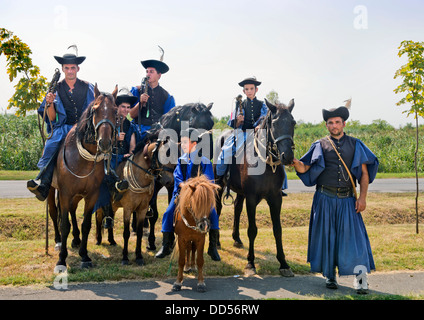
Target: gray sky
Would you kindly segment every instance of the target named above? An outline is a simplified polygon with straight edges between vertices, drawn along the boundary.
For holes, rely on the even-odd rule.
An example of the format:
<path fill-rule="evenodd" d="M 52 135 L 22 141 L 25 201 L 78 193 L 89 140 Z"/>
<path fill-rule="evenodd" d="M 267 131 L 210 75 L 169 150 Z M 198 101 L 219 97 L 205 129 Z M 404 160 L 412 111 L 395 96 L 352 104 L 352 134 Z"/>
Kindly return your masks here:
<path fill-rule="evenodd" d="M 116 84 L 129 87 L 138 85 L 145 73 L 139 61 L 152 58 L 159 59 L 158 44 L 165 50 L 164 60 L 171 70 L 161 78 L 160 84 L 175 97 L 177 105 L 193 102 L 214 103 L 213 113 L 217 118 L 230 114 L 236 96 L 242 92 L 237 83 L 247 77 L 254 75 L 262 82 L 257 96 L 262 100 L 271 89 L 277 91 L 282 101 L 286 103 L 293 97 L 296 104 L 293 114 L 297 120 L 315 123 L 322 121 L 321 108 L 339 107 L 348 98 L 352 98 L 351 119 L 367 124 L 377 119 L 382 119 L 397 127 L 415 121 L 401 112 L 408 107 L 398 107 L 394 104 L 403 97 L 392 92 L 401 81 L 393 78 L 395 72 L 406 60 L 397 56 L 398 47 L 403 40 L 424 41 L 424 2 L 420 0 L 386 1 L 323 0 L 287 1 L 216 0 L 212 1 L 189 0 L 131 1 L 52 1 L 0 0 L 0 26 L 10 30 L 33 50 L 33 63 L 39 66 L 42 74 L 50 80 L 58 64 L 52 56 L 62 56 L 70 44 L 78 44 L 79 55 L 87 57 L 79 73 L 79 78 L 99 85 L 100 90 L 111 92 Z M 14 90 L 5 70 L 6 61 L 3 55 L 0 59 L 0 112 L 4 111 Z"/>

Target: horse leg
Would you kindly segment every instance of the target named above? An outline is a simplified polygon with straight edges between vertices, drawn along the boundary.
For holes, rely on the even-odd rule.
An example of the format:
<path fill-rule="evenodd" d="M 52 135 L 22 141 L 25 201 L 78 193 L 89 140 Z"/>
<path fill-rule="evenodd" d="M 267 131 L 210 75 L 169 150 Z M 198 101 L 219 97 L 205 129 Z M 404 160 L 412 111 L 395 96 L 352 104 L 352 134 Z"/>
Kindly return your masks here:
<path fill-rule="evenodd" d="M 61 237 L 59 229 L 59 222 L 58 207 L 56 206 L 55 195 L 55 190 L 54 188 L 50 188 L 49 194 L 47 199 L 48 203 L 48 205 L 49 215 L 53 223 L 55 238 L 55 251 L 59 251 L 60 250 L 61 242 Z"/>
<path fill-rule="evenodd" d="M 102 225 L 103 215 L 103 211 L 104 210 L 100 209 L 98 210 L 97 210 L 95 214 L 96 214 L 96 245 L 101 245 L 102 241 Z"/>
<path fill-rule="evenodd" d="M 234 208 L 234 214 L 233 231 L 232 236 L 234 241 L 235 241 L 233 245 L 238 248 L 243 248 L 243 244 L 240 238 L 239 228 L 240 222 L 240 218 L 242 211 L 243 207 L 243 203 L 245 198 L 243 195 L 237 194 L 235 201 Z"/>
<path fill-rule="evenodd" d="M 189 273 L 192 271 L 191 256 L 192 258 L 191 252 L 192 248 L 191 246 L 187 246 L 186 251 L 186 256 L 184 269 L 184 273 Z"/>
<path fill-rule="evenodd" d="M 205 242 L 205 237 L 203 234 L 200 239 L 194 243 L 195 248 L 196 246 L 197 252 L 197 258 L 196 260 L 198 272 L 198 278 L 197 291 L 200 292 L 206 292 L 206 285 L 204 281 L 203 271 L 204 259 L 203 254 Z"/>
<path fill-rule="evenodd" d="M 255 239 L 257 235 L 256 217 L 256 207 L 259 201 L 253 196 L 251 197 L 246 197 L 246 204 L 248 219 L 248 227 L 249 249 L 247 258 L 248 262 L 245 268 L 245 274 L 250 275 L 256 274 L 256 270 L 254 262 L 255 258 L 254 251 L 254 245 Z"/>
<path fill-rule="evenodd" d="M 143 233 L 144 222 L 146 213 L 148 208 L 148 203 L 147 206 L 140 205 L 138 209 L 137 210 L 137 227 L 136 231 L 137 233 L 136 248 L 135 252 L 136 256 L 136 262 L 138 266 L 143 266 L 144 264 L 144 260 L 141 252 L 141 248 Z"/>
<path fill-rule="evenodd" d="M 216 211 L 219 219 L 222 209 L 222 198 L 224 190 L 224 186 L 222 186 L 222 188 L 218 190 L 218 191 L 216 194 Z M 220 235 L 218 231 L 217 245 L 216 243 L 217 249 L 221 249 L 220 239 Z"/>
<path fill-rule="evenodd" d="M 186 259 L 185 257 L 186 255 L 186 249 L 187 245 L 183 235 L 179 235 L 178 238 L 179 255 L 178 264 L 179 267 L 178 272 L 177 278 L 174 284 L 173 285 L 172 291 L 181 291 L 183 279 L 183 272 Z"/>
<path fill-rule="evenodd" d="M 147 250 L 154 251 L 156 250 L 155 239 L 155 225 L 158 219 L 157 198 L 152 198 L 150 202 L 150 206 L 152 209 L 153 213 L 153 217 L 148 218 L 149 224 L 149 232 Z"/>
<path fill-rule="evenodd" d="M 82 198 L 77 198 L 79 199 L 74 199 L 71 206 L 70 215 L 71 213 L 72 229 L 73 239 L 71 244 L 72 248 L 76 248 L 80 247 L 81 243 L 80 237 L 80 233 L 76 216 L 76 212 L 78 204 L 81 199 Z"/>
<path fill-rule="evenodd" d="M 64 266 L 66 269 L 66 259 L 68 255 L 67 246 L 67 240 L 70 230 L 71 225 L 69 219 L 68 208 L 64 206 L 62 206 L 60 212 L 61 210 L 61 222 L 60 226 L 61 230 L 61 240 L 62 244 L 60 249 L 59 258 L 59 259 L 56 265 L 59 266 Z M 61 199 L 61 203 L 68 203 L 62 200 L 64 200 L 65 199 Z"/>
<path fill-rule="evenodd" d="M 82 239 L 79 251 L 79 255 L 81 256 L 81 268 L 88 268 L 92 267 L 92 260 L 89 258 L 87 248 L 88 238 L 91 227 L 92 213 L 94 207 L 95 201 L 94 202 L 90 199 L 86 199 L 84 210 L 83 220 L 81 228 L 82 235 Z M 96 199 L 98 197 L 92 197 Z"/>
<path fill-rule="evenodd" d="M 273 232 L 275 240 L 277 253 L 277 259 L 280 263 L 280 267 L 279 270 L 281 275 L 285 277 L 293 277 L 294 275 L 286 261 L 282 243 L 282 231 L 280 217 L 282 201 L 282 197 L 275 196 L 273 197 L 269 197 L 267 200 L 270 209 L 270 213 L 273 227 Z"/>
<path fill-rule="evenodd" d="M 124 228 L 123 237 L 124 241 L 123 254 L 121 265 L 127 265 L 129 264 L 128 251 L 128 243 L 130 235 L 130 220 L 132 212 L 131 210 L 124 208 L 123 218 Z"/>

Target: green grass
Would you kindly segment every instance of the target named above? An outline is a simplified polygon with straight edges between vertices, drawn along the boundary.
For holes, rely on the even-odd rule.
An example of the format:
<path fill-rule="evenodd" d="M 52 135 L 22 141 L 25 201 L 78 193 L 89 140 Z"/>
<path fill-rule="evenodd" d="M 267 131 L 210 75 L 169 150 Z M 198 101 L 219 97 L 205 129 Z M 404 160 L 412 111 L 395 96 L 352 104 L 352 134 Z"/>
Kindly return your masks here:
<path fill-rule="evenodd" d="M 0 214 L 0 285 L 27 285 L 34 284 L 51 285 L 55 276 L 53 272 L 59 254 L 52 249 L 54 245 L 52 224 L 49 220 L 49 255 L 45 255 L 45 205 L 35 199 L 3 199 Z M 424 233 L 415 234 L 414 216 L 411 208 L 414 201 L 414 194 L 370 194 L 367 208 L 363 216 L 368 231 L 376 265 L 379 272 L 399 270 L 424 270 Z M 95 225 L 94 218 L 89 240 L 88 250 L 95 267 L 89 270 L 81 270 L 78 250 L 70 248 L 68 261 L 69 282 L 106 281 L 153 279 L 163 279 L 175 277 L 177 270 L 176 260 L 170 265 L 170 259 L 159 260 L 154 258 L 154 253 L 146 251 L 146 238 L 143 238 L 142 250 L 145 260 L 145 266 L 139 267 L 134 263 L 135 235 L 130 236 L 130 266 L 121 266 L 123 239 L 122 209 L 117 212 L 115 224 L 115 239 L 118 246 L 109 246 L 105 235 L 101 246 L 95 245 Z M 288 263 L 296 274 L 309 274 L 309 266 L 306 261 L 309 214 L 312 195 L 306 194 L 294 194 L 284 199 L 281 218 L 283 227 L 283 244 Z M 222 262 L 214 262 L 205 254 L 206 264 L 205 277 L 243 275 L 247 254 L 247 220 L 245 210 L 242 215 L 241 224 L 241 236 L 246 248 L 238 249 L 234 247 L 231 235 L 232 221 L 232 207 L 224 207 L 220 221 L 222 250 L 220 250 Z M 265 200 L 258 205 L 257 216 L 258 234 L 255 244 L 255 251 L 258 275 L 263 276 L 278 275 L 278 265 L 268 209 Z M 159 249 L 161 243 L 160 220 L 156 226 L 156 244 Z M 159 211 L 163 212 L 166 207 L 166 198 L 160 195 Z M 80 205 L 77 216 L 81 224 L 82 209 Z M 424 231 L 422 223 L 419 228 Z M 421 199 L 420 208 L 424 205 Z M 67 240 L 69 245 L 72 237 Z M 421 212 L 421 222 L 424 216 Z"/>

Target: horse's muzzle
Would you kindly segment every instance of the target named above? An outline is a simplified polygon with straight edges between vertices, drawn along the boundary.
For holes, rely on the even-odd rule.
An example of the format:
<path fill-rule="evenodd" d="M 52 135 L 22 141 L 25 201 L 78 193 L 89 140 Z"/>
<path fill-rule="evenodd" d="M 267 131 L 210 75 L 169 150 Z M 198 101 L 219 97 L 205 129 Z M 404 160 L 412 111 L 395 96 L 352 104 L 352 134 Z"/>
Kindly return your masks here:
<path fill-rule="evenodd" d="M 98 142 L 98 146 L 99 150 L 103 153 L 111 153 L 112 151 L 112 140 L 110 139 L 106 139 L 100 138 Z"/>

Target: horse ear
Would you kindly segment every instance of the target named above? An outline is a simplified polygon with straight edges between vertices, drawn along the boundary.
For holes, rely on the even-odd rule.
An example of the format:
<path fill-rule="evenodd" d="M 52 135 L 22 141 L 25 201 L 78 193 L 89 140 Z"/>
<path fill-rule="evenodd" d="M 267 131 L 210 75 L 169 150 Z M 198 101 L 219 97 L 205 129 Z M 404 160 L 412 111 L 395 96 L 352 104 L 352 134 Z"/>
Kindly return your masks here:
<path fill-rule="evenodd" d="M 113 90 L 112 95 L 116 101 L 118 90 L 118 85 L 116 85 L 114 91 Z"/>
<path fill-rule="evenodd" d="M 270 102 L 265 98 L 265 102 L 268 108 L 270 109 L 272 113 L 276 113 L 277 109 L 277 107 Z"/>
<path fill-rule="evenodd" d="M 292 111 L 295 105 L 294 99 L 291 99 L 288 106 L 288 110 L 289 110 L 291 114 L 292 112 Z"/>
<path fill-rule="evenodd" d="M 212 103 L 208 104 L 207 109 L 210 111 L 213 105 L 213 101 Z"/>
<path fill-rule="evenodd" d="M 97 83 L 95 83 L 94 92 L 95 96 L 95 100 L 99 95 L 100 97 L 100 92 L 98 88 Z"/>

